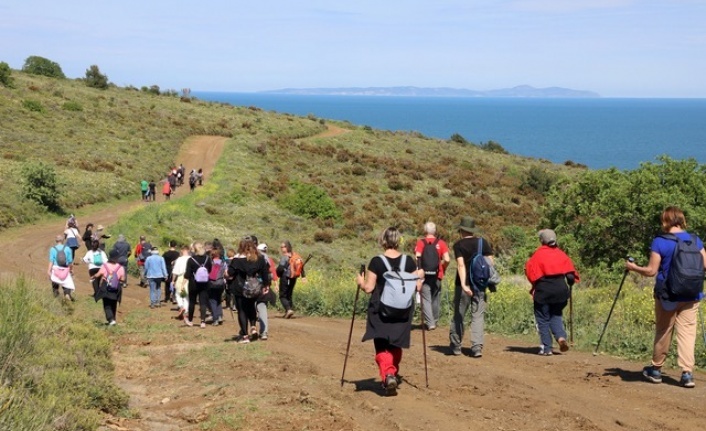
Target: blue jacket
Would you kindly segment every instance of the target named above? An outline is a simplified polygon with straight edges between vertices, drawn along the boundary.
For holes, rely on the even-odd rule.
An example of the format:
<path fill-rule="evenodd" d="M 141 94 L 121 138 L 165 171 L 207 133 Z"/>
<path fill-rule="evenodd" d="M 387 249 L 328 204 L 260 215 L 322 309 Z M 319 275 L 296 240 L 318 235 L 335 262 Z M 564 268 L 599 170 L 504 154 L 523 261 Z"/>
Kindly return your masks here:
<path fill-rule="evenodd" d="M 150 254 L 145 261 L 144 269 L 146 278 L 162 278 L 166 279 L 168 275 L 165 261 L 163 257 L 157 254 Z"/>

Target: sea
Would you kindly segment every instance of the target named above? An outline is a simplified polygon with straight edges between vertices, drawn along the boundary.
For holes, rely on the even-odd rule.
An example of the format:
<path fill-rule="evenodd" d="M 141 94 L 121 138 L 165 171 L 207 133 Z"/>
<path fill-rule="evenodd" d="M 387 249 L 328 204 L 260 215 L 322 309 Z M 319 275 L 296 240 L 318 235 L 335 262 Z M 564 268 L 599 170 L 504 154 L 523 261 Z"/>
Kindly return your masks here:
<path fill-rule="evenodd" d="M 222 102 L 238 106 L 254 106 L 265 110 L 302 116 L 313 115 L 319 118 L 345 121 L 382 130 L 418 132 L 430 138 L 448 139 L 454 134 L 461 134 L 467 141 L 478 144 L 494 141 L 511 153 L 561 163 L 569 161 L 585 165 L 592 169 L 616 168 L 620 170 L 635 170 L 644 162 L 658 163 L 658 156 L 666 155 L 674 159 L 694 158 L 700 163 L 706 163 L 706 99 L 586 98 L 487 98 L 293 95 L 261 93 L 192 92 L 193 96 L 202 100 Z"/>

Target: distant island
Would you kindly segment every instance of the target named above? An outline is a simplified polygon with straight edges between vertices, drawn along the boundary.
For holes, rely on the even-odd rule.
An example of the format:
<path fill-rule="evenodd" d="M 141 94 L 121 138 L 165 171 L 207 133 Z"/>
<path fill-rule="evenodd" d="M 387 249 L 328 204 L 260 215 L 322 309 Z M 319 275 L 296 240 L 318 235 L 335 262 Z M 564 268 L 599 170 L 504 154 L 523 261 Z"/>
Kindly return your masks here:
<path fill-rule="evenodd" d="M 352 87 L 330 88 L 288 88 L 275 90 L 261 91 L 257 93 L 272 94 L 303 95 L 359 96 L 396 96 L 419 97 L 487 97 L 510 98 L 597 98 L 602 97 L 597 93 L 592 91 L 576 90 L 558 87 L 537 88 L 527 85 L 522 85 L 511 88 L 482 91 L 442 87 L 438 88 L 424 88 L 411 86 L 391 87 Z"/>

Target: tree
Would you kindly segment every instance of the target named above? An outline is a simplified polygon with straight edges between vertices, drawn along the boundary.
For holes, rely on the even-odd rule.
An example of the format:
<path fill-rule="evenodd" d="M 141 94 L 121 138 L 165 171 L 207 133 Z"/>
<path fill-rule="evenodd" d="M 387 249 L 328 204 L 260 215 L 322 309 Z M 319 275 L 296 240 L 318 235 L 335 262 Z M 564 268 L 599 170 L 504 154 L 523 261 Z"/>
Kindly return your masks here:
<path fill-rule="evenodd" d="M 11 75 L 11 70 L 9 66 L 6 62 L 0 62 L 0 84 L 8 88 L 14 88 L 14 84 L 13 79 Z"/>
<path fill-rule="evenodd" d="M 101 73 L 97 65 L 91 65 L 89 69 L 86 70 L 86 76 L 85 81 L 87 86 L 95 88 L 104 89 L 108 88 L 109 82 L 107 76 Z"/>
<path fill-rule="evenodd" d="M 582 176 L 558 183 L 548 194 L 542 221 L 544 227 L 552 227 L 569 242 L 574 242 L 581 263 L 593 267 L 620 267 L 624 258 L 629 254 L 643 261 L 647 257 L 652 239 L 660 230 L 660 214 L 669 205 L 677 205 L 686 213 L 689 231 L 705 236 L 706 232 L 706 165 L 699 165 L 695 159 L 675 160 L 665 156 L 659 159 L 660 163 L 643 163 L 638 169 L 631 171 L 619 171 L 615 169 L 588 171 Z"/>
<path fill-rule="evenodd" d="M 39 75 L 56 78 L 66 78 L 59 64 L 45 58 L 38 56 L 30 56 L 25 61 L 22 71 L 31 74 Z"/>
<path fill-rule="evenodd" d="M 60 209 L 59 204 L 60 195 L 58 178 L 54 167 L 41 162 L 28 162 L 22 166 L 21 170 L 22 182 L 22 186 L 25 197 L 34 201 L 52 211 L 57 211 Z"/>

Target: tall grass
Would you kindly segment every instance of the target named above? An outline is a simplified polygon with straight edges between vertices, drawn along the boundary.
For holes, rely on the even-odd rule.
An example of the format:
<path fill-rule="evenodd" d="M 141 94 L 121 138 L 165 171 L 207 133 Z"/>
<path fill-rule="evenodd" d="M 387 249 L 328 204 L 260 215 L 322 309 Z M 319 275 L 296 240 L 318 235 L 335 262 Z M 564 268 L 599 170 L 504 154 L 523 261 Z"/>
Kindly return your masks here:
<path fill-rule="evenodd" d="M 127 407 L 128 396 L 113 383 L 113 366 L 111 362 L 109 341 L 101 331 L 70 316 L 72 308 L 61 303 L 53 298 L 48 288 L 40 289 L 32 280 L 22 277 L 15 280 L 0 280 L 0 382 L 0 430 L 94 430 L 99 425 L 102 411 L 114 414 Z"/>

